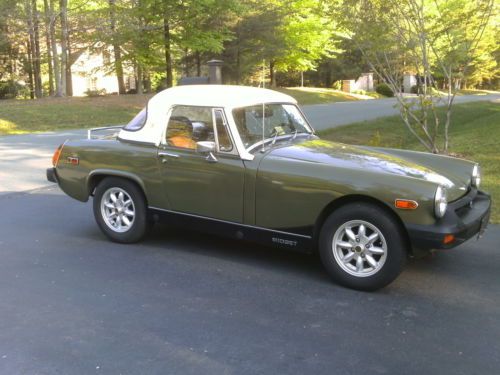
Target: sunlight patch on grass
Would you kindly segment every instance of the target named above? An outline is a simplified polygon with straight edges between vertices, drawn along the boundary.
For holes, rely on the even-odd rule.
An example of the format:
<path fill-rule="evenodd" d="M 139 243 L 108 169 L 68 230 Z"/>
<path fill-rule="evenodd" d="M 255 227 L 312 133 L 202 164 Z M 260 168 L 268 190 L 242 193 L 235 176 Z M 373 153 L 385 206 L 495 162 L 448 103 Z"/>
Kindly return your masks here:
<path fill-rule="evenodd" d="M 5 134 L 21 134 L 24 132 L 21 130 L 17 129 L 17 125 L 14 123 L 8 120 L 2 119 L 0 117 L 0 134 L 4 133 Z"/>

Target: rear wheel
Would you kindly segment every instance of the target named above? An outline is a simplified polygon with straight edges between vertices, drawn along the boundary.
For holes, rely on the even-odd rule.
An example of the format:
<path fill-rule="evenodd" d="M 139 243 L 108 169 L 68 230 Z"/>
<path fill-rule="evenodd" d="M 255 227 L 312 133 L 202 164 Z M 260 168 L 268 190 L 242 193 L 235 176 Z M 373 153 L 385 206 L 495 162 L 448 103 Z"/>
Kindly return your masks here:
<path fill-rule="evenodd" d="M 326 220 L 320 233 L 319 248 L 322 262 L 329 273 L 339 284 L 355 289 L 369 291 L 377 290 L 389 284 L 399 275 L 405 264 L 407 253 L 406 241 L 399 224 L 394 218 L 376 205 L 367 203 L 353 203 L 341 207 L 333 212 Z"/>
<path fill-rule="evenodd" d="M 123 243 L 131 243 L 139 241 L 145 234 L 148 227 L 146 202 L 142 192 L 133 182 L 124 179 L 112 177 L 108 177 L 101 181 L 97 187 L 95 192 L 93 205 L 94 215 L 97 223 L 104 234 L 113 241 Z"/>

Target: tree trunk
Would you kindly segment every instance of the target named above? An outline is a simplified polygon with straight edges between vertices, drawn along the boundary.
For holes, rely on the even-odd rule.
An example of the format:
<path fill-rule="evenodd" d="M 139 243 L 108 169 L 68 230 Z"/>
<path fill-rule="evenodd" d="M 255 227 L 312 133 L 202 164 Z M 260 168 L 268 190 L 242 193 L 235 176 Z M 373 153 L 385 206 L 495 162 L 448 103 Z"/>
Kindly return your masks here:
<path fill-rule="evenodd" d="M 74 62 L 71 51 L 69 43 L 69 38 L 68 36 L 67 47 L 67 55 L 68 61 L 66 65 L 65 76 L 66 74 L 66 95 L 71 97 L 73 95 L 72 76 L 71 67 Z"/>
<path fill-rule="evenodd" d="M 143 94 L 143 72 L 141 64 L 138 64 L 137 67 L 137 82 L 136 84 L 137 94 Z"/>
<path fill-rule="evenodd" d="M 146 68 L 143 73 L 143 82 L 144 92 L 149 93 L 151 93 L 152 92 L 152 88 L 150 74 L 149 70 Z"/>
<path fill-rule="evenodd" d="M 30 61 L 30 67 L 32 78 L 31 78 L 33 85 L 34 95 L 37 99 L 42 97 L 41 71 L 40 64 L 40 48 L 39 43 L 38 20 L 38 15 L 36 7 L 36 0 L 29 0 L 25 2 L 29 39 Z"/>
<path fill-rule="evenodd" d="M 274 61 L 271 60 L 269 65 L 270 77 L 270 86 L 272 87 L 276 87 L 276 82 L 275 78 L 274 65 L 275 65 Z"/>
<path fill-rule="evenodd" d="M 188 63 L 189 57 L 189 52 L 188 48 L 185 48 L 184 51 L 184 74 L 187 78 L 189 75 L 189 61 Z"/>
<path fill-rule="evenodd" d="M 33 16 L 34 46 L 33 53 L 34 59 L 33 64 L 34 68 L 35 90 L 35 96 L 40 99 L 43 95 L 42 88 L 41 65 L 41 57 L 39 35 L 39 13 L 37 7 L 37 0 L 33 0 L 31 1 Z"/>
<path fill-rule="evenodd" d="M 197 77 L 200 77 L 201 75 L 201 58 L 199 50 L 197 53 L 196 51 L 196 61 Z"/>
<path fill-rule="evenodd" d="M 164 19 L 164 42 L 165 52 L 166 74 L 166 87 L 168 88 L 173 86 L 172 60 L 171 57 L 171 44 L 170 29 L 166 13 Z"/>
<path fill-rule="evenodd" d="M 50 42 L 52 50 L 52 57 L 54 74 L 55 82 L 55 91 L 54 95 L 57 97 L 63 96 L 62 85 L 62 76 L 60 66 L 58 53 L 57 48 L 55 27 L 56 17 L 54 10 L 54 0 L 50 0 L 49 5 L 50 26 L 49 28 Z"/>
<path fill-rule="evenodd" d="M 30 98 L 33 99 L 35 98 L 34 87 L 33 73 L 32 56 L 32 50 L 31 43 L 30 39 L 28 39 L 27 44 L 27 48 L 28 74 L 28 79 L 30 91 Z"/>
<path fill-rule="evenodd" d="M 68 55 L 68 36 L 67 13 L 67 0 L 60 0 L 60 11 L 61 33 L 61 89 L 61 95 L 63 96 L 67 95 L 67 77 Z"/>
<path fill-rule="evenodd" d="M 124 77 L 121 53 L 121 49 L 119 44 L 116 39 L 116 0 L 108 0 L 110 16 L 110 20 L 112 37 L 112 43 L 114 55 L 114 64 L 118 85 L 118 90 L 120 95 L 126 94 L 126 90 L 124 81 Z"/>
<path fill-rule="evenodd" d="M 49 80 L 49 95 L 52 96 L 54 95 L 54 77 L 52 61 L 51 45 L 50 38 L 50 20 L 49 11 L 48 0 L 44 0 L 44 13 L 45 31 L 46 29 L 45 35 L 47 51 L 47 60 Z"/>

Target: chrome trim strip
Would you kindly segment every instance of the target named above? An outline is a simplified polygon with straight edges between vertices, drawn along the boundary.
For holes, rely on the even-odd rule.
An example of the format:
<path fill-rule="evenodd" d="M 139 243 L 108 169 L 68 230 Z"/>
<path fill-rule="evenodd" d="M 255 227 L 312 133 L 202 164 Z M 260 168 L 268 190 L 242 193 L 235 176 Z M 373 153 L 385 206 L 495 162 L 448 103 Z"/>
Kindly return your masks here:
<path fill-rule="evenodd" d="M 114 126 L 100 127 L 88 129 L 87 134 L 87 139 L 92 139 L 92 132 L 96 131 L 107 130 L 116 129 L 120 128 L 120 129 L 124 127 L 126 125 L 116 125 Z"/>
<path fill-rule="evenodd" d="M 289 235 L 304 238 L 310 239 L 313 237 L 294 233 L 277 230 L 261 227 L 245 224 L 228 221 L 219 219 L 202 216 L 199 215 L 186 213 L 172 210 L 168 210 L 150 206 L 147 207 L 150 209 L 161 211 L 174 214 L 178 214 L 192 217 L 202 219 L 210 220 L 234 225 L 250 228 L 261 230 Z"/>

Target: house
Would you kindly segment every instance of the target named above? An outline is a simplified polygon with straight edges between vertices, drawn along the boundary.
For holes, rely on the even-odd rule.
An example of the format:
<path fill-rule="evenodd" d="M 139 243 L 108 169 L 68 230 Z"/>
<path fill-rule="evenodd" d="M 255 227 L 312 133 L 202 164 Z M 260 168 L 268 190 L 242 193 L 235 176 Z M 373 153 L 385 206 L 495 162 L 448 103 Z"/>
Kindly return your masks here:
<path fill-rule="evenodd" d="M 90 92 L 106 94 L 118 93 L 118 82 L 112 64 L 112 49 L 110 46 L 108 49 L 104 49 L 102 53 L 97 53 L 93 52 L 88 49 L 82 52 L 71 68 L 72 72 L 73 96 L 86 96 Z M 133 69 L 124 66 L 124 76 L 125 86 L 127 91 L 136 89 L 136 81 Z"/>

